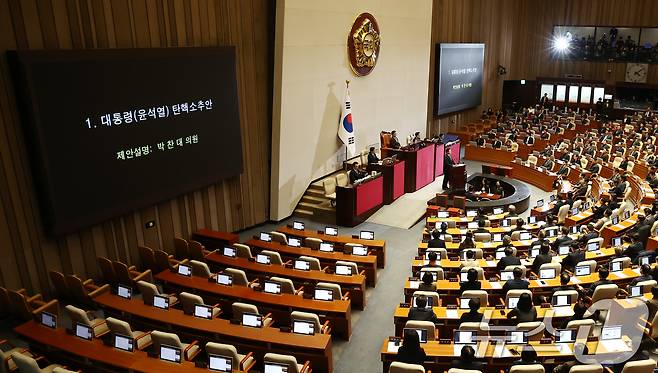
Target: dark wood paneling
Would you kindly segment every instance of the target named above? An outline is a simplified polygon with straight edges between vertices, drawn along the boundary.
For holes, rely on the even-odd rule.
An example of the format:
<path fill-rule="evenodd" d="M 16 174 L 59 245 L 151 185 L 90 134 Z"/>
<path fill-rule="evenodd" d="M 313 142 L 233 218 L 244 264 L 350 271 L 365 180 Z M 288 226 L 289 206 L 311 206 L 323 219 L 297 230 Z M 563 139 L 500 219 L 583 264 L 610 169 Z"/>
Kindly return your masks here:
<path fill-rule="evenodd" d="M 482 42 L 486 44 L 482 103 L 481 107 L 437 118 L 433 116 L 434 68 L 434 47 L 430 67 L 430 96 L 428 100 L 428 132 L 445 132 L 460 124 L 476 120 L 487 106 L 500 107 L 502 100 L 502 82 L 506 79 L 524 79 L 533 80 L 537 77 L 560 77 L 566 74 L 581 74 L 587 79 L 597 79 L 611 82 L 624 80 L 626 63 L 558 61 L 550 57 L 550 38 L 554 25 L 615 25 L 635 27 L 658 27 L 658 7 L 655 0 L 553 0 L 549 1 L 521 0 L 434 0 L 432 32 L 432 44 L 443 42 Z M 648 83 L 658 84 L 658 64 L 652 64 L 649 69 Z M 499 64 L 506 67 L 507 75 L 499 76 L 496 70 Z"/>
<path fill-rule="evenodd" d="M 0 0 L 0 283 L 11 288 L 25 287 L 33 291 L 49 291 L 48 268 L 89 276 L 97 275 L 96 256 L 106 256 L 134 263 L 138 260 L 137 246 L 144 244 L 173 251 L 173 236 L 189 237 L 191 230 L 203 227 L 231 231 L 237 230 L 264 222 L 269 215 L 269 192 L 272 71 L 271 53 L 273 33 L 273 9 L 268 0 Z M 30 172 L 5 52 L 14 49 L 62 49 L 203 46 L 220 46 L 231 45 L 236 47 L 244 164 L 244 171 L 242 175 L 103 223 L 57 239 L 44 236 Z M 156 228 L 146 229 L 145 222 L 155 220 Z M 214 160 L 221 163 L 221 149 Z M 184 164 L 180 172 L 184 178 Z"/>

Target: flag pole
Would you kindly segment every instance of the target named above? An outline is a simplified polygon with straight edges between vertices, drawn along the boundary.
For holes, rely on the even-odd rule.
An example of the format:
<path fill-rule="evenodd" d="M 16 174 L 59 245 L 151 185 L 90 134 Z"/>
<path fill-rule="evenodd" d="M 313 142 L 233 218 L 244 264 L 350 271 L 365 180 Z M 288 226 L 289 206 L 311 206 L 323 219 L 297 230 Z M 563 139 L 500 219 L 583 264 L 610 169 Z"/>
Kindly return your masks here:
<path fill-rule="evenodd" d="M 348 161 L 348 147 L 346 143 L 345 145 L 345 162 L 347 165 Z M 350 82 L 349 80 L 345 80 L 346 84 L 346 90 L 350 89 L 349 88 L 349 84 Z M 345 103 L 342 104 L 345 105 Z"/>

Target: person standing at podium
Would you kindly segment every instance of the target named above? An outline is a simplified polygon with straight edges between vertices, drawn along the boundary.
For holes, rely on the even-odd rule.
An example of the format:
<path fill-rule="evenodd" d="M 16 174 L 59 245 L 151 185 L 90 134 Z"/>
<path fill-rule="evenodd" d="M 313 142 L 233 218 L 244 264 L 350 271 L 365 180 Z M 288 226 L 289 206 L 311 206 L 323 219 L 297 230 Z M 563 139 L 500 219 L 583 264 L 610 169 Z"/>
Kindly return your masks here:
<path fill-rule="evenodd" d="M 454 162 L 451 157 L 449 151 L 444 152 L 444 176 L 442 185 L 442 189 L 445 190 L 448 188 L 448 181 Z"/>
<path fill-rule="evenodd" d="M 367 160 L 369 165 L 372 164 L 376 164 L 379 162 L 379 158 L 377 156 L 375 152 L 375 147 L 370 147 Z"/>

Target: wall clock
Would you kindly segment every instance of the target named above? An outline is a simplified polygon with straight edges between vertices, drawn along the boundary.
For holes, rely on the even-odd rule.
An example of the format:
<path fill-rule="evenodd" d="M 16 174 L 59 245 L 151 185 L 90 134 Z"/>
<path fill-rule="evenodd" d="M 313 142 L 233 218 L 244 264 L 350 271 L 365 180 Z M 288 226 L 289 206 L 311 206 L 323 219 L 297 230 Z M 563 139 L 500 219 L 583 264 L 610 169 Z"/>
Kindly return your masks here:
<path fill-rule="evenodd" d="M 647 79 L 648 69 L 648 64 L 638 63 L 627 63 L 626 67 L 625 82 L 642 83 L 646 83 Z"/>

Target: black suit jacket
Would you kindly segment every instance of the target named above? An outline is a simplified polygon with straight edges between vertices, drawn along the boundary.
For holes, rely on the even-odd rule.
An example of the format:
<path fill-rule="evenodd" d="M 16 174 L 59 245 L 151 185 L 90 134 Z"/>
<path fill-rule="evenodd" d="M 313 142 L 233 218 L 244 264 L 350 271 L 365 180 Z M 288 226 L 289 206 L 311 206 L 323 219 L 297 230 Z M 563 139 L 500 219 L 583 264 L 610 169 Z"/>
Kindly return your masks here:
<path fill-rule="evenodd" d="M 441 239 L 430 239 L 428 242 L 428 248 L 446 248 L 445 241 Z"/>
<path fill-rule="evenodd" d="M 376 155 L 377 154 L 372 153 L 368 153 L 368 164 L 378 163 L 379 159 Z"/>
<path fill-rule="evenodd" d="M 585 252 L 580 250 L 579 251 L 573 252 L 566 255 L 563 259 L 561 264 L 563 269 L 568 269 L 572 270 L 575 268 L 576 264 L 580 262 L 585 260 Z"/>
<path fill-rule="evenodd" d="M 509 290 L 524 289 L 528 289 L 529 283 L 527 280 L 523 279 L 513 279 L 505 282 L 505 284 L 502 289 L 503 293 L 506 294 Z"/>
<path fill-rule="evenodd" d="M 644 248 L 641 242 L 635 242 L 627 247 L 622 253 L 623 256 L 627 256 L 631 258 L 632 262 L 635 263 L 637 262 L 638 255 L 642 250 L 643 252 Z"/>
<path fill-rule="evenodd" d="M 521 263 L 520 259 L 518 257 L 512 256 L 504 256 L 498 261 L 497 265 L 497 269 L 500 270 L 504 270 L 507 266 L 514 265 L 520 265 Z"/>
<path fill-rule="evenodd" d="M 558 250 L 560 246 L 568 245 L 572 240 L 570 237 L 566 236 L 560 236 L 554 240 L 552 249 L 556 251 Z"/>
<path fill-rule="evenodd" d="M 539 270 L 542 264 L 549 263 L 551 263 L 553 257 L 549 254 L 539 254 L 533 261 L 532 266 L 532 270 L 535 274 L 539 275 Z"/>
<path fill-rule="evenodd" d="M 464 322 L 481 322 L 482 318 L 483 318 L 483 314 L 476 311 L 476 312 L 469 311 L 462 314 L 459 320 L 459 324 L 463 323 Z M 465 369 L 467 368 L 462 368 Z"/>
<path fill-rule="evenodd" d="M 484 371 L 485 367 L 485 363 L 483 362 L 476 361 L 470 362 L 466 362 L 460 359 L 458 360 L 453 360 L 451 366 L 453 368 L 468 370 L 473 370 Z"/>
<path fill-rule="evenodd" d="M 409 320 L 424 321 L 430 321 L 436 323 L 439 321 L 436 315 L 433 310 L 434 309 L 428 308 L 422 308 L 412 307 L 409 312 L 408 317 Z"/>

